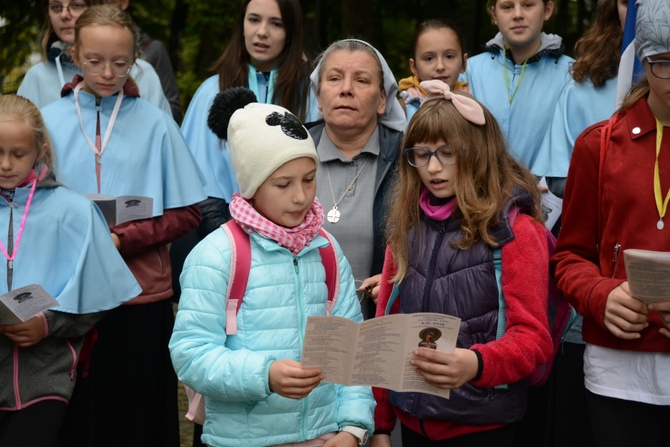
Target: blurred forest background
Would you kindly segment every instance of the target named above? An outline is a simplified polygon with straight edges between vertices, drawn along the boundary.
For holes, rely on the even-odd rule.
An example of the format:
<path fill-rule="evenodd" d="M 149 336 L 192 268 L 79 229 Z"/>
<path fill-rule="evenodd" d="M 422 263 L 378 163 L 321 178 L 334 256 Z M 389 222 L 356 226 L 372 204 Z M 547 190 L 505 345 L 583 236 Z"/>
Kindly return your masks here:
<path fill-rule="evenodd" d="M 453 21 L 465 35 L 467 52 L 472 56 L 482 51 L 482 46 L 498 32 L 485 11 L 486 0 L 301 0 L 306 32 L 305 49 L 311 60 L 332 41 L 347 37 L 358 37 L 370 42 L 383 53 L 398 79 L 409 74 L 409 46 L 415 26 L 424 19 L 442 17 Z M 210 67 L 223 51 L 231 34 L 244 0 L 132 0 L 129 11 L 139 26 L 155 39 L 163 41 L 169 51 L 178 80 L 184 109 L 200 83 L 211 74 Z M 15 92 L 25 71 L 40 58 L 39 35 L 46 15 L 42 0 L 0 0 L 0 84 L 2 93 Z M 591 22 L 598 0 L 554 0 L 555 8 L 554 16 L 545 26 L 544 31 L 562 36 L 567 53 L 571 55 L 574 44 Z"/>

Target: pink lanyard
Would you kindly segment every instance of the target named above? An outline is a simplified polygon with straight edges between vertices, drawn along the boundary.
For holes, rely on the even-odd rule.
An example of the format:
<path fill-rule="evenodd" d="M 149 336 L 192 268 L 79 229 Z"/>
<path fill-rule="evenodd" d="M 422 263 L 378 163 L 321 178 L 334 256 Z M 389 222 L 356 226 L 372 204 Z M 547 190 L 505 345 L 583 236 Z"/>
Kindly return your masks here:
<path fill-rule="evenodd" d="M 25 208 L 18 233 L 13 247 L 12 253 L 10 256 L 1 240 L 0 241 L 0 250 L 9 262 L 9 269 L 13 268 L 13 261 L 16 257 L 18 250 L 20 242 L 27 218 L 29 210 L 34 194 L 36 188 L 37 180 L 38 179 L 34 180 L 26 203 Z"/>

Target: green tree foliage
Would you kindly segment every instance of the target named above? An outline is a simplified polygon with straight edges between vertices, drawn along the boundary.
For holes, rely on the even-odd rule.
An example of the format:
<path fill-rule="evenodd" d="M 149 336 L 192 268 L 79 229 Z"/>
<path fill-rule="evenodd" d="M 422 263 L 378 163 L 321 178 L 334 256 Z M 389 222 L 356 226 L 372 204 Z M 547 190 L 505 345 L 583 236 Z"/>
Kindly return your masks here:
<path fill-rule="evenodd" d="M 455 23 L 465 35 L 466 51 L 471 55 L 479 53 L 486 42 L 497 32 L 485 10 L 485 0 L 301 0 L 306 31 L 305 52 L 311 60 L 332 41 L 348 37 L 358 37 L 368 40 L 384 54 L 397 78 L 409 75 L 410 41 L 416 25 L 427 18 L 443 17 Z M 231 35 L 245 0 L 131 0 L 130 12 L 139 25 L 151 36 L 164 42 L 172 58 L 185 107 L 201 82 L 212 74 L 211 67 L 222 53 Z M 38 34 L 44 19 L 44 13 L 38 5 L 39 0 L 1 0 L 10 3 L 0 11 L 0 81 L 24 67 L 28 56 L 38 50 Z M 589 24 L 598 0 L 554 0 L 556 11 L 553 18 L 545 26 L 545 32 L 558 34 L 563 37 L 566 50 L 570 53 L 575 42 Z M 3 82 L 3 92 L 14 91 L 18 85 Z"/>
<path fill-rule="evenodd" d="M 24 0 L 20 1 L 2 0 L 3 4 L 0 14 L 0 88 L 0 93 L 15 91 L 18 87 L 21 78 L 30 55 L 39 49 L 37 42 L 40 28 L 44 19 L 44 14 L 38 6 L 38 0 Z"/>

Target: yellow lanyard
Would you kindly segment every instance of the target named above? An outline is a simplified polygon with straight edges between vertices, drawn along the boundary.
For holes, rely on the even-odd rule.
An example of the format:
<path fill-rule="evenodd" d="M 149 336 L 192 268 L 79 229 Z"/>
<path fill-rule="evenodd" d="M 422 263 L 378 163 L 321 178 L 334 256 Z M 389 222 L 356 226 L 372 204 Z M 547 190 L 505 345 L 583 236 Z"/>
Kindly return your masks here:
<path fill-rule="evenodd" d="M 526 59 L 523 64 L 521 72 L 519 78 L 513 91 L 510 96 L 509 76 L 507 64 L 505 59 L 504 61 L 505 71 L 505 81 L 508 94 L 508 100 L 510 104 L 512 103 L 514 98 L 521 83 L 526 67 L 528 59 Z M 504 47 L 504 55 L 506 60 L 506 52 L 508 50 Z"/>
<path fill-rule="evenodd" d="M 660 172 L 658 158 L 660 151 L 664 128 L 662 124 L 656 118 L 656 128 L 657 132 L 656 141 L 656 156 L 654 172 L 654 192 L 656 204 L 659 216 L 659 220 L 656 227 L 661 231 L 664 227 L 663 219 L 666 213 L 668 204 L 670 200 L 670 187 L 664 199 L 662 195 L 660 177 Z"/>

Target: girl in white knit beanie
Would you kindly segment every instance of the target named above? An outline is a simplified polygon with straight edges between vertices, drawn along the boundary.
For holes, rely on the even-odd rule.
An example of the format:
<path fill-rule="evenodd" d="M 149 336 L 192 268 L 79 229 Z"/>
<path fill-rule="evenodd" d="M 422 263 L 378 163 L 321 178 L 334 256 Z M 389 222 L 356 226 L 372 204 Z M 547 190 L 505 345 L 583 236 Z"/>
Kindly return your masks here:
<path fill-rule="evenodd" d="M 308 132 L 294 115 L 280 106 L 256 103 L 254 94 L 242 87 L 220 92 L 210 111 L 208 123 L 217 135 L 228 140 L 232 161 L 240 189 L 229 204 L 233 221 L 213 232 L 197 245 L 186 260 L 181 278 L 182 293 L 170 348 L 174 366 L 180 380 L 205 397 L 205 420 L 202 441 L 209 446 L 275 446 L 284 444 L 328 447 L 361 445 L 373 427 L 374 401 L 369 387 L 350 387 L 322 382 L 323 374 L 318 368 L 304 367 L 299 364 L 307 316 L 332 314 L 361 322 L 362 317 L 350 267 L 335 240 L 321 229 L 325 213 L 315 196 L 316 186 L 317 152 Z M 249 237 L 251 258 L 246 289 L 238 309 L 227 305 L 232 265 L 238 259 L 233 252 L 241 246 L 227 235 L 238 225 Z M 331 270 L 336 272 L 335 286 L 326 286 L 329 272 L 323 252 L 331 243 L 335 249 Z"/>

